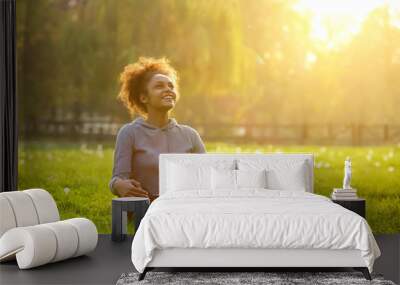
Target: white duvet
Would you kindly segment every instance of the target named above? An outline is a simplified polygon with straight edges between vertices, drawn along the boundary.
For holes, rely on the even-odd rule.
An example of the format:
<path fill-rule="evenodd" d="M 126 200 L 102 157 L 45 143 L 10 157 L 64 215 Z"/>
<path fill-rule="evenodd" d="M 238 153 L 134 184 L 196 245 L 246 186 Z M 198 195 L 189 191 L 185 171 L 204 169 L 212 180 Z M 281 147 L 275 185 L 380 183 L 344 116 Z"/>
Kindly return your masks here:
<path fill-rule="evenodd" d="M 141 273 L 152 258 L 154 249 L 175 248 L 278 248 L 327 249 L 359 249 L 370 273 L 375 259 L 380 256 L 380 252 L 369 226 L 364 218 L 332 202 L 326 197 L 305 192 L 252 189 L 242 190 L 232 192 L 219 192 L 217 197 L 210 193 L 194 191 L 187 191 L 167 193 L 161 196 L 151 204 L 136 233 L 132 245 L 132 261 L 136 269 Z"/>

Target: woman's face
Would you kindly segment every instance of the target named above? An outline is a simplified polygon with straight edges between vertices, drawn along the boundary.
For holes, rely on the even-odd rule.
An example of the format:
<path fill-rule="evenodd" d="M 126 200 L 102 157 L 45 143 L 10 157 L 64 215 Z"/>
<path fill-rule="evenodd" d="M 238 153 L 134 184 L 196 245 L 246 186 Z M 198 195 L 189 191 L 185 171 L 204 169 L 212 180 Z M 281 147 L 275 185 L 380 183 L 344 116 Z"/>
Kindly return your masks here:
<path fill-rule="evenodd" d="M 152 76 L 147 85 L 147 95 L 142 94 L 141 97 L 142 102 L 147 106 L 147 109 L 151 108 L 162 111 L 167 111 L 171 109 L 175 106 L 177 98 L 177 92 L 175 84 L 173 80 L 169 77 L 163 74 L 156 74 Z"/>

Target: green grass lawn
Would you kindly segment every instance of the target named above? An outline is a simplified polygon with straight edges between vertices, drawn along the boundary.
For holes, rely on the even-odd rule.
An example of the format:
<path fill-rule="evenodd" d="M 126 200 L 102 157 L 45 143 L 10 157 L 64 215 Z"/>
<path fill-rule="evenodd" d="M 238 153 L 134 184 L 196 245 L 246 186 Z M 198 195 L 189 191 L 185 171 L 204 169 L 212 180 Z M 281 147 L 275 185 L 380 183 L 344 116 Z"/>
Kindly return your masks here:
<path fill-rule="evenodd" d="M 19 189 L 42 188 L 50 192 L 56 201 L 62 219 L 81 216 L 91 219 L 97 226 L 99 233 L 111 233 L 111 200 L 113 196 L 108 189 L 108 183 L 111 176 L 113 160 L 113 145 L 47 142 L 39 142 L 19 143 Z M 212 152 L 234 153 L 275 152 L 312 152 L 315 156 L 314 188 L 317 194 L 329 196 L 333 187 L 341 187 L 343 176 L 343 164 L 346 156 L 350 156 L 352 160 L 352 186 L 358 190 L 358 196 L 367 198 L 367 219 L 374 233 L 400 233 L 400 145 L 376 147 L 306 146 L 238 145 L 219 143 L 206 143 L 207 151 Z"/>

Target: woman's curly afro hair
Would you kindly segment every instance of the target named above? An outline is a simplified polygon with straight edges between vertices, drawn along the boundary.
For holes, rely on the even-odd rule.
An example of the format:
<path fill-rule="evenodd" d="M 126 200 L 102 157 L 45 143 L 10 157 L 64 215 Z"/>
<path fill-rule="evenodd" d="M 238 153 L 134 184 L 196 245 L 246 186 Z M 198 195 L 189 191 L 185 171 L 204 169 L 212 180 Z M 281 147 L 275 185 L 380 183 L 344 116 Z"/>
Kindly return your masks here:
<path fill-rule="evenodd" d="M 145 116 L 147 115 L 147 110 L 145 105 L 140 100 L 140 94 L 146 94 L 146 88 L 147 84 L 154 74 L 163 74 L 171 78 L 175 82 L 176 90 L 178 87 L 178 78 L 176 70 L 170 65 L 169 60 L 164 57 L 157 59 L 150 57 L 140 57 L 136 63 L 126 65 L 123 72 L 120 75 L 121 88 L 118 97 L 128 109 L 132 116 L 136 113 Z"/>

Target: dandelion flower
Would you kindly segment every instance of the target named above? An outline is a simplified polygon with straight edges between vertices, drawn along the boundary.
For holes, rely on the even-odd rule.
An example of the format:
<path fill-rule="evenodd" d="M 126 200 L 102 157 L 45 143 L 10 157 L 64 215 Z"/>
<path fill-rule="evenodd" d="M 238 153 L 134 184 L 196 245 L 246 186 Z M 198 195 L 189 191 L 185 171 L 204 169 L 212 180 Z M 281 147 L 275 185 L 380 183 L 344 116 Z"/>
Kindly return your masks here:
<path fill-rule="evenodd" d="M 394 172 L 395 168 L 393 166 L 389 166 L 391 167 L 388 167 L 387 171 L 388 169 L 388 172 Z"/>
<path fill-rule="evenodd" d="M 96 154 L 100 157 L 104 157 L 103 148 L 103 147 L 100 143 L 97 147 Z"/>
<path fill-rule="evenodd" d="M 86 150 L 87 149 L 87 145 L 88 144 L 85 143 L 81 144 L 80 149 L 82 150 Z"/>
<path fill-rule="evenodd" d="M 374 163 L 375 167 L 380 167 L 381 165 L 381 163 L 377 161 L 377 162 Z"/>
<path fill-rule="evenodd" d="M 64 193 L 67 194 L 70 192 L 70 188 L 66 187 L 64 189 Z"/>

